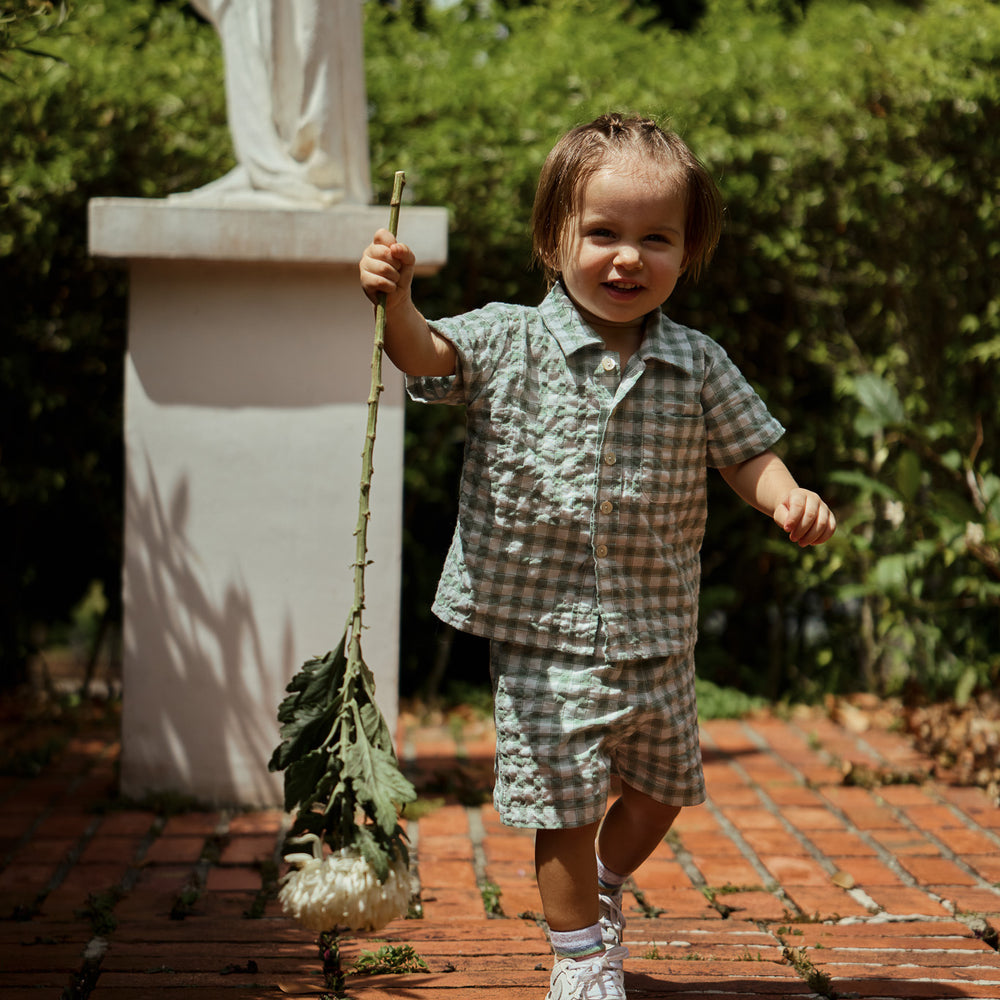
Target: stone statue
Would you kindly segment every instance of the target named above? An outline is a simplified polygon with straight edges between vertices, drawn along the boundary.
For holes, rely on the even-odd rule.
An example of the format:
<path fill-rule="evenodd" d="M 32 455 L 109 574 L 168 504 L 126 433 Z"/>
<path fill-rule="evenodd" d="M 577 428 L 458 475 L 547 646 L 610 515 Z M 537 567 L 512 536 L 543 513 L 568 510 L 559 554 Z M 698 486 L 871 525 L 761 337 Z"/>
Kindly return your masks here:
<path fill-rule="evenodd" d="M 258 204 L 266 200 L 328 206 L 340 202 L 368 204 L 371 200 L 362 27 L 362 0 L 191 0 L 196 9 L 213 24 L 220 35 L 225 66 L 227 113 L 238 165 L 229 174 L 196 191 L 172 197 L 187 200 Z"/>

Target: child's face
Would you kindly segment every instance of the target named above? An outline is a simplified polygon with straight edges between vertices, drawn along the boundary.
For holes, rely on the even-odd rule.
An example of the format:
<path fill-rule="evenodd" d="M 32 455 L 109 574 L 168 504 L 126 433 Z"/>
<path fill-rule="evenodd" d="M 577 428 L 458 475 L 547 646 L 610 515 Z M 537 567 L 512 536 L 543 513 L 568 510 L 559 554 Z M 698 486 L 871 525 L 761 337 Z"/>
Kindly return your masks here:
<path fill-rule="evenodd" d="M 675 175 L 657 165 L 632 165 L 615 161 L 597 170 L 583 189 L 579 214 L 570 220 L 560 251 L 561 276 L 571 298 L 578 306 L 611 324 L 632 324 L 668 299 L 684 269 L 685 192 Z"/>

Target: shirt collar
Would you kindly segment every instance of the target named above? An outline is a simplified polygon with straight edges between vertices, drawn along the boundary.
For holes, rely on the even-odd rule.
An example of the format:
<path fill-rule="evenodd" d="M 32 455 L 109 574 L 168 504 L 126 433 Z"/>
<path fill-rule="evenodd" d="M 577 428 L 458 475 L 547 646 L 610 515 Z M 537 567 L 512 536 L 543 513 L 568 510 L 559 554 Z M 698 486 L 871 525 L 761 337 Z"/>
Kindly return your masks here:
<path fill-rule="evenodd" d="M 597 333 L 585 323 L 560 283 L 556 283 L 539 306 L 539 315 L 567 357 L 588 346 L 602 346 L 603 342 Z M 648 315 L 645 337 L 637 353 L 643 361 L 654 359 L 679 368 L 689 373 L 694 369 L 693 352 L 684 328 L 670 320 L 659 308 Z"/>
<path fill-rule="evenodd" d="M 643 361 L 654 359 L 678 368 L 689 374 L 694 371 L 694 354 L 687 329 L 671 320 L 659 308 L 647 317 L 646 334 L 638 352 L 639 356 Z"/>
<path fill-rule="evenodd" d="M 539 307 L 539 313 L 545 325 L 558 343 L 564 354 L 568 357 L 587 346 L 596 345 L 600 346 L 604 343 L 594 330 L 585 323 L 561 284 L 557 282 L 551 289 Z"/>

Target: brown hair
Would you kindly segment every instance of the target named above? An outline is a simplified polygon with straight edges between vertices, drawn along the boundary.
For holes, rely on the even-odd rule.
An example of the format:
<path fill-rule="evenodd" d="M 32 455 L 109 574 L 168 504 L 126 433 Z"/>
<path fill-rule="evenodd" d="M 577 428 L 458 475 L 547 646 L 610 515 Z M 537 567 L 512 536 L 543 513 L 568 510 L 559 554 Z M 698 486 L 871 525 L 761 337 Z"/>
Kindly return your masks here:
<path fill-rule="evenodd" d="M 706 168 L 676 133 L 661 128 L 654 120 L 634 115 L 611 113 L 568 131 L 554 146 L 542 167 L 532 213 L 533 255 L 544 271 L 551 286 L 560 275 L 558 250 L 570 218 L 579 210 L 583 191 L 590 178 L 611 158 L 620 156 L 647 157 L 679 174 L 686 198 L 684 267 L 686 276 L 696 280 L 713 255 L 721 233 L 723 205 L 717 186 Z"/>

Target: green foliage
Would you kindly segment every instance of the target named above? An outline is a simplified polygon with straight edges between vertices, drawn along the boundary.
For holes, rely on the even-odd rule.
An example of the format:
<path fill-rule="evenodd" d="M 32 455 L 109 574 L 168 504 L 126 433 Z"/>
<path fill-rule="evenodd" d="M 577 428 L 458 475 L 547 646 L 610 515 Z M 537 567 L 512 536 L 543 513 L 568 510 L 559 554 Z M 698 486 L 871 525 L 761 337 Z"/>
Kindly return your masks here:
<path fill-rule="evenodd" d="M 278 712 L 282 741 L 271 756 L 270 770 L 284 770 L 285 811 L 297 811 L 291 835 L 315 834 L 335 848 L 352 847 L 362 852 L 383 882 L 388 875 L 390 859 L 398 853 L 405 857 L 402 829 L 398 821 L 397 805 L 416 800 L 415 789 L 399 772 L 391 734 L 373 698 L 374 679 L 361 657 L 347 657 L 343 638 L 335 650 L 307 662 L 289 683 Z M 357 823 L 360 814 L 368 821 Z"/>
<path fill-rule="evenodd" d="M 351 974 L 358 975 L 404 974 L 429 971 L 427 964 L 410 945 L 387 945 L 380 946 L 376 952 L 362 951 L 360 955 L 351 968 Z"/>
<path fill-rule="evenodd" d="M 0 79 L 9 83 L 14 82 L 8 71 L 12 69 L 16 55 L 47 56 L 47 51 L 36 48 L 38 41 L 51 31 L 58 30 L 67 16 L 67 2 L 56 3 L 51 0 L 8 0 L 0 10 Z"/>
<path fill-rule="evenodd" d="M 765 707 L 767 703 L 764 698 L 752 696 L 734 688 L 724 688 L 704 678 L 698 677 L 696 681 L 696 691 L 699 719 L 704 720 L 741 718 Z"/>
<path fill-rule="evenodd" d="M 858 5 L 814 9 L 796 41 L 804 59 L 780 62 L 808 82 L 770 129 L 771 172 L 739 216 L 731 205 L 738 254 L 765 256 L 764 291 L 772 282 L 775 296 L 747 296 L 741 348 L 762 361 L 757 378 L 774 404 L 773 387 L 783 389 L 777 407 L 790 426 L 789 449 L 816 472 L 814 483 L 837 483 L 842 529 L 825 554 L 807 553 L 793 567 L 775 545 L 769 548 L 789 586 L 782 599 L 782 618 L 796 621 L 796 640 L 778 634 L 776 659 L 790 667 L 798 659 L 798 689 L 808 692 L 858 685 L 885 692 L 907 689 L 947 695 L 994 683 L 1000 673 L 997 638 L 997 511 L 991 500 L 1000 417 L 992 385 L 997 371 L 991 347 L 999 304 L 995 286 L 997 178 L 987 164 L 998 117 L 996 65 L 1000 23 L 995 5 L 978 5 L 971 22 L 952 3 L 928 4 L 919 17 L 892 11 L 880 16 Z M 854 40 L 852 70 L 824 61 L 824 35 Z M 745 289 L 727 255 L 721 276 L 735 296 Z M 804 614 L 797 595 L 812 593 L 815 609 Z M 809 134 L 803 126 L 807 116 L 825 125 Z M 954 44 L 964 52 L 956 64 Z"/>
<path fill-rule="evenodd" d="M 1000 351 L 1000 297 L 996 283 L 1000 186 L 994 169 L 999 119 L 1000 8 L 986 0 L 895 3 L 712 0 L 693 34 L 677 32 L 637 4 L 555 3 L 429 12 L 422 26 L 369 11 L 368 64 L 374 174 L 384 184 L 402 155 L 413 195 L 452 210 L 450 263 L 439 276 L 419 282 L 417 295 L 432 317 L 496 300 L 539 301 L 541 278 L 529 269 L 528 215 L 538 168 L 555 138 L 568 127 L 611 108 L 636 109 L 668 118 L 715 171 L 728 205 L 728 228 L 715 261 L 700 285 L 675 292 L 670 314 L 720 340 L 790 430 L 781 448 L 800 481 L 830 495 L 840 515 L 841 531 L 827 550 L 800 552 L 715 483 L 703 557 L 704 581 L 699 667 L 716 682 L 775 697 L 865 686 L 886 691 L 909 685 L 931 694 L 962 692 L 998 681 L 996 456 L 1000 414 L 995 387 Z M 409 412 L 407 506 L 422 536 L 409 545 L 406 608 L 427 608 L 455 512 L 439 498 L 455 497 L 462 415 L 413 406 Z M 485 679 L 485 662 L 454 643 L 451 671 Z M 433 634 L 422 609 L 407 620 L 413 634 Z M 443 632 L 438 651 L 406 644 L 425 665 L 448 644 Z"/>
<path fill-rule="evenodd" d="M 488 879 L 484 879 L 480 884 L 480 892 L 485 912 L 491 916 L 503 916 L 502 901 L 502 889 L 498 884 Z"/>
<path fill-rule="evenodd" d="M 121 900 L 123 893 L 117 886 L 105 891 L 95 891 L 88 893 L 84 907 L 74 911 L 77 916 L 90 922 L 94 934 L 103 937 L 110 935 L 117 927 L 118 921 L 113 912 L 117 904 Z"/>
<path fill-rule="evenodd" d="M 832 479 L 851 488 L 855 496 L 845 531 L 834 550 L 852 570 L 852 578 L 838 588 L 840 600 L 858 605 L 861 628 L 856 645 L 868 687 L 896 692 L 916 683 L 945 690 L 964 703 L 977 688 L 990 689 L 1000 671 L 995 629 L 1000 601 L 1000 478 L 980 455 L 983 421 L 979 421 L 971 444 L 960 439 L 951 420 L 926 424 L 912 412 L 919 405 L 912 399 L 904 404 L 895 385 L 881 376 L 862 375 L 843 383 L 858 405 L 854 426 L 861 443 L 868 442 L 855 470 L 833 472 Z M 900 536 L 910 540 L 905 550 L 899 546 Z"/>
<path fill-rule="evenodd" d="M 528 215 L 538 169 L 553 141 L 569 126 L 616 107 L 667 116 L 716 173 L 728 204 L 728 226 L 717 258 L 700 285 L 675 292 L 671 314 L 719 339 L 789 428 L 784 455 L 802 482 L 831 493 L 842 527 L 827 549 L 802 553 L 715 483 L 706 542 L 699 667 L 713 682 L 775 697 L 861 687 L 963 694 L 999 681 L 997 468 L 1000 293 L 997 289 L 1000 7 L 987 1 L 709 0 L 701 2 L 512 3 L 365 5 L 372 173 L 384 204 L 395 169 L 407 170 L 407 198 L 451 209 L 450 262 L 440 275 L 418 281 L 419 300 L 430 316 L 450 314 L 496 299 L 536 303 L 544 287 L 529 261 Z M 125 274 L 86 253 L 86 202 L 95 195 L 161 196 L 218 178 L 231 165 L 218 39 L 180 0 L 73 4 L 61 25 L 56 14 L 0 21 L 0 292 L 5 302 L 0 389 L 0 658 L 7 683 L 23 663 L 38 624 L 65 619 L 96 577 L 118 616 L 121 513 L 120 409 L 125 306 Z M 454 521 L 463 414 L 442 407 L 408 410 L 405 526 L 404 686 L 426 675 L 486 683 L 484 647 L 437 627 L 427 610 Z M 4 18 L 43 5 L 25 1 L 4 7 Z M 51 52 L 51 59 L 11 51 L 18 46 Z"/>
<path fill-rule="evenodd" d="M 0 650 L 0 684 L 9 685 L 23 678 L 26 658 L 37 643 L 45 641 L 44 625 L 65 620 L 96 578 L 110 601 L 109 616 L 120 619 L 121 509 L 123 493 L 121 446 L 122 359 L 125 345 L 126 275 L 121 267 L 89 258 L 87 250 L 87 202 L 92 196 L 160 196 L 201 185 L 232 165 L 225 119 L 221 57 L 215 31 L 184 13 L 182 3 L 107 1 L 71 5 L 68 18 L 45 32 L 43 56 L 4 61 L 0 96 L 0 296 L 4 301 L 3 350 L 0 360 Z M 17 27 L 35 32 L 36 18 Z M 19 4 L 13 11 L 43 4 Z"/>

